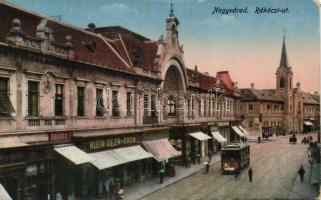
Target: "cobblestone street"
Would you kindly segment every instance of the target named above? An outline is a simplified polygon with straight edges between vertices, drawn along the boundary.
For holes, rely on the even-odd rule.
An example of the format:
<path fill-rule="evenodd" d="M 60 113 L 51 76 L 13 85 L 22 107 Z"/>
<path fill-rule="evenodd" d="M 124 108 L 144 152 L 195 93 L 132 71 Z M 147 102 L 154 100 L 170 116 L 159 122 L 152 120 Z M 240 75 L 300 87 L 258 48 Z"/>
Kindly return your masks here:
<path fill-rule="evenodd" d="M 297 144 L 289 144 L 288 137 L 279 137 L 272 141 L 268 141 L 260 144 L 255 144 L 251 146 L 251 164 L 253 171 L 254 180 L 251 184 L 248 179 L 247 170 L 243 171 L 240 177 L 235 179 L 233 175 L 221 175 L 220 170 L 220 163 L 216 163 L 212 166 L 208 175 L 204 175 L 202 171 L 156 192 L 144 198 L 145 200 L 150 199 L 272 199 L 270 198 L 285 199 L 292 198 L 301 199 L 314 198 L 318 196 L 318 192 L 316 187 L 309 185 L 308 181 L 309 173 L 305 174 L 305 183 L 298 183 L 297 172 L 302 163 L 308 172 L 309 165 L 306 158 L 308 146 L 300 143 L 301 137 L 299 135 Z"/>

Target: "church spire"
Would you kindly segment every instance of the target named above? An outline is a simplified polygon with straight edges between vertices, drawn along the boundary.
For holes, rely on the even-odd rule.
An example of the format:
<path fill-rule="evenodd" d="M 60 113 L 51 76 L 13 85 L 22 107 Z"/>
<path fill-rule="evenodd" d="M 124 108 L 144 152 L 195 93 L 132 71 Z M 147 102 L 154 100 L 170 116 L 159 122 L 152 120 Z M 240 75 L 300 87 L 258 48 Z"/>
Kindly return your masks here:
<path fill-rule="evenodd" d="M 170 9 L 170 15 L 168 16 L 173 17 L 174 17 L 174 12 L 172 0 L 171 0 Z"/>
<path fill-rule="evenodd" d="M 285 36 L 285 31 L 284 29 L 283 43 L 281 55 L 280 63 L 279 67 L 288 68 L 289 66 L 288 62 L 286 49 Z"/>

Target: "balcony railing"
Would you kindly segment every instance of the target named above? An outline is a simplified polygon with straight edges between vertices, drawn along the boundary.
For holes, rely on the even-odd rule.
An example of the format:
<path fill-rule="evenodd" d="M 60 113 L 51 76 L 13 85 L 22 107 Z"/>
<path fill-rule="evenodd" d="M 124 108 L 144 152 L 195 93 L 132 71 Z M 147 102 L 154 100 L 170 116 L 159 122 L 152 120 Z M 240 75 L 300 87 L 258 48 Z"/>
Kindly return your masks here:
<path fill-rule="evenodd" d="M 144 116 L 143 119 L 143 124 L 157 124 L 158 122 L 158 117 L 156 116 Z"/>

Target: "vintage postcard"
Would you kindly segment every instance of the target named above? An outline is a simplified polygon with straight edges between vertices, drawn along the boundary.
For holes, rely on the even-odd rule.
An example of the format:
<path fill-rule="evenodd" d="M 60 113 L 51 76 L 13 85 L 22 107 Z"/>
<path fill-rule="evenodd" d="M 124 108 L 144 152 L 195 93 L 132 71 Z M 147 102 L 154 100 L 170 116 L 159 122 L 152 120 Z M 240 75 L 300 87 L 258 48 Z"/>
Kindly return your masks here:
<path fill-rule="evenodd" d="M 0 200 L 184 200 L 205 199 L 209 200 L 258 199 L 321 199 L 320 192 L 321 171 L 320 166 L 320 16 L 321 2 L 316 0 L 0 0 Z"/>

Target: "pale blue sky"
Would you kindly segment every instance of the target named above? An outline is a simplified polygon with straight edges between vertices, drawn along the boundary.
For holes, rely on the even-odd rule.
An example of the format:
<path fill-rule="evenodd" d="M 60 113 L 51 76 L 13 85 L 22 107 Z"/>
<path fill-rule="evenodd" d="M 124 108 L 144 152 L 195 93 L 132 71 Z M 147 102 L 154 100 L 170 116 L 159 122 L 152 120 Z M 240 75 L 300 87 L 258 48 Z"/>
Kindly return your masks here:
<path fill-rule="evenodd" d="M 286 29 L 289 62 L 293 67 L 295 74 L 295 81 L 300 80 L 304 89 L 312 91 L 319 89 L 319 74 L 307 77 L 306 70 L 314 71 L 319 69 L 319 16 L 318 9 L 311 0 L 173 0 L 175 13 L 181 23 L 179 29 L 180 43 L 184 45 L 185 60 L 189 68 L 197 64 L 201 70 L 206 71 L 213 75 L 220 70 L 230 70 L 233 79 L 240 82 L 240 87 L 248 87 L 250 82 L 254 82 L 261 88 L 275 88 L 274 74 L 279 61 L 283 33 L 283 29 Z M 112 26 L 117 25 L 125 27 L 154 40 L 158 39 L 160 35 L 165 34 L 165 20 L 169 13 L 170 0 L 48 0 L 10 0 L 12 3 L 48 16 L 62 15 L 62 21 L 81 27 L 86 27 L 89 22 L 93 22 L 98 26 Z M 222 8 L 248 7 L 249 14 L 232 14 L 226 15 L 210 14 L 216 5 Z M 255 8 L 263 6 L 274 8 L 289 8 L 289 14 L 255 14 Z M 244 73 L 248 74 L 245 79 L 241 77 Z M 262 80 L 261 75 L 267 78 Z M 249 77 L 254 80 L 249 81 Z"/>

